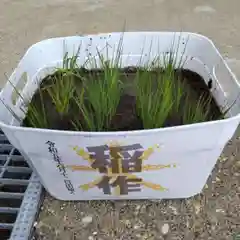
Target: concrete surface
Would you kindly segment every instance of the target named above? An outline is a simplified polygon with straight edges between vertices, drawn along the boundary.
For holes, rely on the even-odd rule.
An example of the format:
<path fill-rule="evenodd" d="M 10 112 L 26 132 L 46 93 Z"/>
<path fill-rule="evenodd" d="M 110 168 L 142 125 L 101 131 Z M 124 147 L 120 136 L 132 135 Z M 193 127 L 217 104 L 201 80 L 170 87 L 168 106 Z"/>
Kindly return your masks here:
<path fill-rule="evenodd" d="M 126 30 L 152 30 L 161 31 L 165 30 L 176 31 L 189 31 L 201 33 L 211 38 L 219 48 L 222 54 L 228 58 L 229 62 L 236 74 L 240 79 L 240 13 L 239 15 L 240 4 L 240 0 L 232 0 L 230 1 L 222 0 L 145 0 L 51 0 L 0 0 L 0 70 L 1 74 L 0 87 L 6 80 L 3 73 L 10 74 L 28 47 L 38 41 L 52 37 L 99 32 L 121 31 L 126 20 Z"/>

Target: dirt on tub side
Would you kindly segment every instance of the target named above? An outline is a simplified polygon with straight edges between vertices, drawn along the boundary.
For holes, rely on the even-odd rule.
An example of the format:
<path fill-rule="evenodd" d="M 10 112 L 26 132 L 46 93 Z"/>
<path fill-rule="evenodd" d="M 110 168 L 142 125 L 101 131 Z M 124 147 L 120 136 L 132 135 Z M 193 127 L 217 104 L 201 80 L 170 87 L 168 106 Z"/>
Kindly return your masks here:
<path fill-rule="evenodd" d="M 138 130 L 143 129 L 143 123 L 136 110 L 136 100 L 134 86 L 134 80 L 138 69 L 133 67 L 129 67 L 127 68 L 121 69 L 120 80 L 128 87 L 125 87 L 124 92 L 120 99 L 120 102 L 117 109 L 116 115 L 112 118 L 111 125 L 106 131 L 121 131 Z M 203 94 L 206 99 L 210 99 L 210 110 L 207 117 L 207 121 L 213 120 L 221 118 L 221 112 L 210 92 L 211 84 L 211 78 L 206 85 L 201 76 L 189 70 L 181 70 L 176 70 L 175 75 L 175 80 L 184 82 L 189 90 L 190 96 L 188 100 L 183 100 L 181 109 L 177 112 L 167 118 L 166 122 L 164 123 L 164 127 L 183 125 L 183 121 L 182 117 L 184 111 L 185 101 L 197 101 Z M 53 84 L 54 73 L 53 75 L 47 76 L 42 82 L 40 86 L 43 101 L 46 112 L 46 116 L 49 121 L 49 129 L 67 130 L 71 130 L 75 131 L 75 128 L 72 122 L 73 117 L 79 116 L 80 121 L 82 117 L 74 101 L 70 102 L 70 110 L 67 115 L 60 116 L 55 107 L 47 91 L 42 90 Z M 87 70 L 82 68 L 75 70 L 82 76 L 88 79 L 90 75 L 104 74 L 101 70 Z M 41 99 L 39 89 L 34 95 L 31 102 L 38 108 L 41 109 Z M 74 82 L 76 91 L 82 87 L 81 81 L 82 80 L 75 76 Z M 24 126 L 31 126 L 27 119 L 27 115 L 23 123 Z M 149 74 L 156 75 L 156 71 L 150 71 Z"/>

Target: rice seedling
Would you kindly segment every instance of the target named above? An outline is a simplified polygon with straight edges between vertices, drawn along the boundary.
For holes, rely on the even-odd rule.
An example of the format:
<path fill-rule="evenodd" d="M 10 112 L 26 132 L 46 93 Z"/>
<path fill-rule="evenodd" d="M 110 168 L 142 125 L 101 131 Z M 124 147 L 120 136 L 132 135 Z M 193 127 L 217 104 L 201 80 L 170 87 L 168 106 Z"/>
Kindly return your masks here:
<path fill-rule="evenodd" d="M 26 113 L 25 114 L 26 116 L 24 120 L 25 121 L 25 125 L 30 127 L 37 128 L 45 128 L 45 129 L 49 127 L 49 120 L 47 117 L 45 105 L 43 99 L 43 94 L 41 89 L 39 89 L 40 100 L 40 104 L 41 105 L 37 106 L 32 102 L 28 103 L 30 104 L 25 103 L 28 109 Z"/>
<path fill-rule="evenodd" d="M 150 129 L 163 127 L 169 117 L 175 117 L 182 121 L 182 124 L 190 124 L 214 119 L 211 115 L 211 105 L 212 97 L 203 95 L 198 99 L 194 99 L 190 97 L 190 93 L 191 89 L 185 84 L 185 80 L 180 80 L 179 72 L 182 68 L 184 64 L 183 53 L 181 54 L 180 59 L 177 64 L 178 46 L 176 52 L 171 51 L 163 55 L 162 59 L 158 58 L 152 63 L 152 67 L 146 67 L 138 71 L 136 76 L 137 102 L 137 111 L 143 122 L 144 128 Z M 153 75 L 152 71 L 157 71 L 157 75 Z M 158 63 L 162 61 L 162 65 Z M 163 66 L 162 68 L 158 66 Z"/>
<path fill-rule="evenodd" d="M 76 131 L 81 131 L 85 130 L 92 131 L 96 131 L 100 128 L 99 127 L 97 122 L 95 122 L 95 117 L 90 105 L 86 103 L 85 93 L 85 89 L 83 87 L 79 92 L 78 90 L 75 97 L 74 95 L 74 101 L 76 104 L 78 111 L 79 109 L 80 114 L 77 114 L 71 122 Z M 83 121 L 81 121 L 80 117 L 84 118 L 83 119 Z"/>
<path fill-rule="evenodd" d="M 107 52 L 107 58 L 105 59 L 103 55 L 97 50 L 97 57 L 98 58 L 94 57 L 91 59 L 92 69 L 97 69 L 97 59 L 100 60 L 100 72 L 93 72 L 88 75 L 88 77 L 83 80 L 83 86 L 85 90 L 84 95 L 91 107 L 84 106 L 83 95 L 79 98 L 74 99 L 79 107 L 83 115 L 84 121 L 88 125 L 89 129 L 93 129 L 94 124 L 95 125 L 94 129 L 97 131 L 107 130 L 110 127 L 112 118 L 116 113 L 117 108 L 120 101 L 122 90 L 122 85 L 120 79 L 120 67 L 119 65 L 121 57 L 122 48 L 121 44 L 122 39 L 121 38 L 117 48 L 116 55 L 112 60 L 108 60 L 108 49 Z M 92 110 L 94 114 L 94 119 L 89 112 Z M 80 125 L 75 122 L 75 127 Z"/>
<path fill-rule="evenodd" d="M 13 109 L 9 106 L 0 98 L 0 100 L 2 103 L 11 114 L 18 123 L 19 124 L 21 124 L 22 120 L 22 118 L 17 115 Z"/>
<path fill-rule="evenodd" d="M 212 98 L 208 96 L 202 95 L 200 97 L 197 101 L 192 101 L 188 93 L 187 96 L 185 100 L 185 105 L 183 111 L 183 116 L 182 121 L 183 119 L 183 124 L 190 124 L 207 121 L 207 120 L 211 120 L 211 112 L 210 114 L 211 108 L 211 102 Z"/>
<path fill-rule="evenodd" d="M 70 102 L 73 97 L 73 95 L 75 90 L 74 81 L 74 75 L 70 73 L 66 73 L 56 72 L 52 78 L 53 83 L 52 85 L 47 87 L 46 89 L 57 111 L 60 115 L 61 116 L 68 114 L 69 110 Z"/>
<path fill-rule="evenodd" d="M 40 100 L 40 105 L 38 106 L 36 105 L 32 102 L 27 101 L 13 84 L 9 81 L 9 82 L 12 86 L 16 94 L 22 102 L 23 104 L 21 108 L 20 106 L 20 111 L 22 111 L 24 117 L 25 116 L 24 120 L 25 124 L 29 127 L 38 128 L 47 128 L 49 127 L 49 123 L 47 118 L 46 111 L 41 90 L 39 90 Z M 7 105 L 1 100 L 4 105 L 10 112 L 18 122 L 20 124 L 22 123 L 23 119 L 22 119 Z"/>
<path fill-rule="evenodd" d="M 137 111 L 143 122 L 144 128 L 159 128 L 163 126 L 169 116 L 173 113 L 177 113 L 179 110 L 183 95 L 184 95 L 184 85 L 177 78 L 176 69 L 181 68 L 182 64 L 182 56 L 178 64 L 173 52 L 173 50 L 163 55 L 162 62 L 163 67 L 160 67 L 161 60 L 158 56 L 153 62 L 151 67 L 145 67 L 143 71 L 138 71 L 136 76 L 137 102 Z M 151 73 L 151 69 L 157 72 L 155 76 Z"/>
<path fill-rule="evenodd" d="M 136 75 L 137 83 L 137 110 L 143 122 L 144 129 L 149 129 L 153 128 L 162 127 L 169 114 L 172 108 L 173 104 L 171 93 L 172 81 L 164 81 L 161 74 L 154 75 L 149 73 L 145 68 L 143 71 L 139 70 Z"/>
<path fill-rule="evenodd" d="M 179 71 L 179 70 L 183 69 L 183 66 L 186 60 L 185 58 L 184 60 L 184 55 L 187 44 L 186 43 L 181 54 L 180 55 L 179 50 L 181 39 L 181 34 L 178 39 L 176 45 L 175 50 L 174 52 L 174 47 L 176 39 L 174 36 L 174 38 L 169 52 L 164 54 L 163 55 L 163 70 L 164 68 L 163 77 L 163 81 L 172 81 L 171 88 L 171 93 L 173 100 L 173 108 L 172 110 L 174 114 L 178 113 L 180 110 L 180 105 L 182 104 L 182 100 L 186 91 L 186 87 L 185 83 L 180 80 Z M 178 59 L 179 56 L 179 61 Z"/>
<path fill-rule="evenodd" d="M 78 55 L 80 51 L 80 47 L 79 47 L 77 52 L 74 56 L 70 57 L 68 57 L 68 52 L 65 53 L 63 60 L 63 66 L 62 68 L 58 68 L 55 74 L 51 77 L 53 82 L 52 85 L 48 86 L 46 89 L 52 100 L 55 106 L 57 111 L 60 115 L 60 117 L 69 113 L 70 102 L 71 102 L 76 87 L 74 83 L 75 77 L 77 76 L 76 72 L 77 66 L 77 61 Z"/>
<path fill-rule="evenodd" d="M 63 66 L 62 68 L 58 68 L 59 71 L 61 71 L 65 72 L 70 71 L 72 73 L 77 67 L 77 60 L 80 53 L 81 47 L 81 45 L 80 45 L 77 50 L 76 54 L 75 54 L 71 57 L 68 56 L 68 52 L 66 52 L 63 58 Z"/>

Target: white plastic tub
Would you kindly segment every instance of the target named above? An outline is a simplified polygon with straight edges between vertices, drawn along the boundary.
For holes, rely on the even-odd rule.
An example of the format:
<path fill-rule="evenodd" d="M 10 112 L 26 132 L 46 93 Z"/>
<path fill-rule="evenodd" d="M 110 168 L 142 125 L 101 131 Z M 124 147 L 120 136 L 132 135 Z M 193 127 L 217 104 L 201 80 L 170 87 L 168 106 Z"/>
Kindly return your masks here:
<path fill-rule="evenodd" d="M 21 99 L 16 99 L 12 85 L 7 83 L 1 92 L 0 97 L 3 101 L 0 114 L 0 126 L 13 145 L 20 150 L 37 172 L 44 186 L 50 194 L 59 199 L 69 200 L 106 199 L 176 198 L 184 198 L 192 196 L 200 192 L 213 168 L 227 141 L 231 138 L 239 123 L 240 118 L 239 85 L 233 74 L 211 41 L 202 35 L 190 33 L 152 32 L 124 32 L 123 41 L 122 62 L 123 66 L 137 65 L 142 64 L 157 55 L 175 49 L 179 45 L 177 53 L 184 54 L 185 62 L 184 67 L 196 72 L 202 76 L 207 83 L 211 78 L 213 82 L 212 93 L 219 105 L 223 107 L 228 107 L 236 100 L 228 114 L 228 118 L 223 120 L 168 128 L 123 132 L 76 132 L 25 128 L 18 125 L 11 113 L 3 105 L 8 105 L 19 117 L 23 117 L 20 108 L 22 104 Z M 78 63 L 83 64 L 89 54 L 96 55 L 97 49 L 103 53 L 108 44 L 108 56 L 112 57 L 123 33 L 111 33 L 87 36 L 78 36 L 50 39 L 35 44 L 28 50 L 9 79 L 21 92 L 23 96 L 32 96 L 43 77 L 54 71 L 54 67 L 60 65 L 66 50 L 71 57 L 81 45 Z M 111 162 L 110 156 L 114 150 L 120 152 L 119 159 Z"/>

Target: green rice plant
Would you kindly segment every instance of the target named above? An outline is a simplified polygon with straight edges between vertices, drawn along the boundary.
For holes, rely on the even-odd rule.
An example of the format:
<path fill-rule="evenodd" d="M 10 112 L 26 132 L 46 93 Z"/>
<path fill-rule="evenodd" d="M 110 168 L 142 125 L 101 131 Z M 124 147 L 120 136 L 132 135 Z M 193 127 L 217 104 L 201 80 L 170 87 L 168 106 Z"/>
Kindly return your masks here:
<path fill-rule="evenodd" d="M 42 92 L 43 91 L 39 90 L 40 100 L 40 106 L 35 105 L 31 102 L 27 101 L 13 84 L 9 81 L 9 82 L 12 86 L 16 94 L 22 102 L 23 104 L 21 108 L 20 106 L 20 109 L 25 117 L 24 122 L 29 126 L 27 127 L 40 128 L 47 128 L 49 127 L 49 123 L 47 118 L 45 106 L 43 100 Z M 22 123 L 23 119 L 22 119 L 7 105 L 1 100 L 1 101 L 4 105 L 10 112 L 13 116 L 19 123 L 20 124 Z"/>
<path fill-rule="evenodd" d="M 39 107 L 32 102 L 28 103 L 30 104 L 25 103 L 25 107 L 26 105 L 28 109 L 25 115 L 26 116 L 24 120 L 25 124 L 26 125 L 30 127 L 37 128 L 42 128 L 46 129 L 50 127 L 49 121 L 47 117 L 46 110 L 43 98 L 43 94 L 41 89 L 39 89 L 40 103 Z"/>
<path fill-rule="evenodd" d="M 87 98 L 93 109 L 96 117 L 97 130 L 101 130 L 106 129 L 110 127 L 111 119 L 116 113 L 117 108 L 119 104 L 121 95 L 121 91 L 120 72 L 117 66 L 111 67 L 109 62 L 104 62 L 103 58 L 101 58 L 101 62 L 102 66 L 101 67 L 103 70 L 103 74 L 97 74 L 90 78 L 85 86 Z"/>
<path fill-rule="evenodd" d="M 182 59 L 182 55 L 178 65 L 177 66 L 176 58 L 174 55 L 173 51 L 170 51 L 169 55 L 166 53 L 163 57 L 163 65 L 164 67 L 162 75 L 162 85 L 160 86 L 163 90 L 163 100 L 164 102 L 164 95 L 169 95 L 171 96 L 172 102 L 172 107 L 171 112 L 172 110 L 173 114 L 177 114 L 179 112 L 182 101 L 185 91 L 186 91 L 184 82 L 181 81 L 180 78 L 178 71 L 182 68 L 183 64 Z"/>
<path fill-rule="evenodd" d="M 8 105 L 0 98 L 0 100 L 2 103 L 6 108 L 12 115 L 19 124 L 23 123 L 22 122 L 22 119 L 18 116 L 12 108 Z"/>
<path fill-rule="evenodd" d="M 181 109 L 181 105 L 183 104 L 183 100 L 186 93 L 186 84 L 179 79 L 176 79 L 180 77 L 179 76 L 175 76 L 175 82 L 173 90 L 174 92 L 173 91 L 174 103 L 173 110 L 174 114 L 175 114 L 179 113 Z"/>
<path fill-rule="evenodd" d="M 117 47 L 116 56 L 111 59 L 113 60 L 106 60 L 102 54 L 97 50 L 97 58 L 93 57 L 90 61 L 91 67 L 93 69 L 97 69 L 97 59 L 99 60 L 100 66 L 100 72 L 89 72 L 89 75 L 83 81 L 83 86 L 85 90 L 84 94 L 87 100 L 91 107 L 88 108 L 81 106 L 82 111 L 84 120 L 87 124 L 89 129 L 93 129 L 93 124 L 96 131 L 101 131 L 109 129 L 113 117 L 116 113 L 120 101 L 122 90 L 122 84 L 120 80 L 120 68 L 119 64 L 121 59 L 122 45 L 122 37 Z M 82 97 L 80 102 L 76 98 L 73 100 L 77 101 L 77 105 L 82 104 L 84 105 Z M 91 115 L 92 114 L 86 111 L 92 111 L 94 115 L 94 119 Z M 108 59 L 108 49 L 107 52 L 107 59 Z M 94 123 L 90 121 L 94 121 Z"/>
<path fill-rule="evenodd" d="M 63 66 L 62 68 L 58 68 L 58 70 L 65 72 L 69 70 L 71 72 L 75 69 L 77 68 L 77 60 L 80 52 L 81 46 L 79 46 L 77 51 L 76 54 L 75 54 L 71 57 L 68 56 L 68 52 L 66 52 L 63 58 Z"/>
<path fill-rule="evenodd" d="M 240 95 L 238 93 L 238 95 L 234 101 L 228 106 L 228 104 L 227 104 L 224 106 L 220 107 L 221 115 L 220 114 L 219 119 L 224 119 L 229 112 L 236 103 Z"/>
<path fill-rule="evenodd" d="M 162 127 L 166 120 L 173 106 L 172 91 L 172 87 L 173 81 L 166 81 L 163 79 L 161 74 L 153 75 L 146 69 L 142 70 L 139 70 L 136 75 L 137 91 L 136 101 L 137 107 L 137 111 L 143 122 L 144 129 L 148 129 Z"/>
<path fill-rule="evenodd" d="M 57 70 L 53 76 L 52 75 L 52 79 L 53 83 L 49 86 L 46 89 L 54 104 L 58 113 L 62 116 L 68 114 L 69 112 L 70 103 L 73 97 L 73 95 L 75 91 L 75 83 L 74 81 L 76 76 L 77 62 L 78 55 L 80 51 L 80 47 L 79 47 L 77 52 L 74 56 L 70 57 L 68 57 L 68 52 L 65 53 L 63 60 L 63 67 L 61 68 L 57 68 Z"/>
<path fill-rule="evenodd" d="M 70 72 L 63 73 L 61 72 L 56 72 L 52 77 L 53 84 L 47 87 L 46 89 L 57 111 L 60 115 L 61 116 L 68 114 L 71 100 L 73 96 L 75 90 L 74 79 L 74 75 Z"/>
<path fill-rule="evenodd" d="M 190 98 L 189 94 L 187 94 L 187 96 L 185 100 L 185 104 L 183 109 L 183 120 L 182 118 L 183 124 L 190 124 L 202 122 L 209 120 L 211 120 L 211 103 L 212 99 L 211 96 L 205 96 L 203 93 L 198 100 L 194 101 Z"/>
<path fill-rule="evenodd" d="M 162 64 L 160 64 L 160 57 L 157 57 L 153 62 L 151 67 L 145 67 L 143 71 L 138 71 L 136 76 L 137 102 L 137 111 L 143 122 L 144 128 L 159 128 L 164 126 L 164 124 L 169 116 L 178 112 L 181 104 L 184 93 L 184 86 L 177 77 L 176 70 L 182 66 L 182 59 L 177 66 L 176 59 L 172 50 L 170 53 L 163 54 Z M 152 71 L 157 72 L 154 76 Z"/>
<path fill-rule="evenodd" d="M 173 102 L 173 108 L 172 110 L 174 114 L 177 114 L 180 110 L 180 106 L 186 90 L 186 86 L 183 80 L 183 82 L 182 82 L 179 75 L 179 70 L 181 70 L 186 60 L 187 59 L 183 59 L 187 44 L 186 42 L 185 46 L 181 54 L 179 54 L 180 41 L 181 35 L 180 35 L 178 40 L 177 41 L 176 46 L 174 51 L 174 48 L 176 40 L 175 36 L 173 39 L 172 45 L 169 52 L 165 54 L 163 54 L 163 65 L 164 71 L 163 76 L 163 80 L 168 81 L 173 81 L 172 88 L 171 87 Z M 178 62 L 177 63 L 177 59 L 178 55 L 180 58 Z"/>
<path fill-rule="evenodd" d="M 78 90 L 75 97 L 74 95 L 74 101 L 76 104 L 78 111 L 79 109 L 80 114 L 75 115 L 71 122 L 74 127 L 76 131 L 81 131 L 85 130 L 90 131 L 97 131 L 98 129 L 97 125 L 98 126 L 95 122 L 95 119 L 94 114 L 91 108 L 86 102 L 85 94 L 85 90 L 83 87 L 79 92 Z"/>

